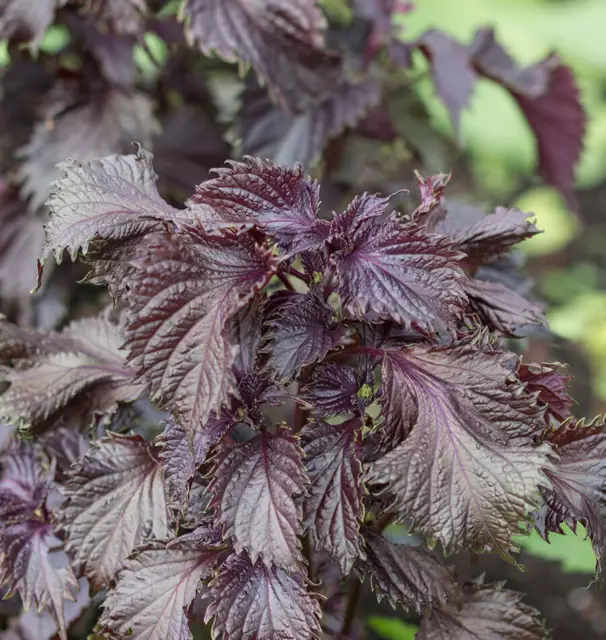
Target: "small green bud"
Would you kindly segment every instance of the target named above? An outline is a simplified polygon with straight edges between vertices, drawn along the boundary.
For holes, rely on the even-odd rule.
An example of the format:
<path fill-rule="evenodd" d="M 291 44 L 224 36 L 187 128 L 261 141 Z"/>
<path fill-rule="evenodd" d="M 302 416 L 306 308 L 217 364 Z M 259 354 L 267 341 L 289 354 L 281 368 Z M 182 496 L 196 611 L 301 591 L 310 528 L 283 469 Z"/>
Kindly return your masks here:
<path fill-rule="evenodd" d="M 315 271 L 314 271 L 312 275 L 312 280 L 313 284 L 319 284 L 321 283 L 323 279 L 323 275 L 321 272 Z"/>
<path fill-rule="evenodd" d="M 357 397 L 361 399 L 369 399 L 371 398 L 373 394 L 372 388 L 369 384 L 365 384 L 361 386 L 357 393 Z"/>

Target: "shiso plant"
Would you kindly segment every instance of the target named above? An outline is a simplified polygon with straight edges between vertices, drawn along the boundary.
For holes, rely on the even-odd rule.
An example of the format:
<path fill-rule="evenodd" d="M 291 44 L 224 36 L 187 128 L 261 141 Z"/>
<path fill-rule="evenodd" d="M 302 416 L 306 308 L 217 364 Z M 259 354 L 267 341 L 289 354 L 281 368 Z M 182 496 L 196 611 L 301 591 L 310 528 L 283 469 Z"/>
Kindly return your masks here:
<path fill-rule="evenodd" d="M 585 121 L 571 72 L 555 55 L 521 69 L 486 29 L 465 45 L 435 30 L 409 42 L 394 26 L 412 7 L 395 1 L 325 2 L 326 18 L 312 0 L 187 0 L 178 10 L 173 2 L 13 0 L 0 5 L 0 33 L 7 41 L 12 64 L 2 76 L 0 135 L 1 204 L 0 279 L 4 316 L 0 321 L 0 416 L 14 429 L 0 459 L 0 584 L 7 594 L 18 594 L 25 611 L 9 620 L 9 638 L 67 638 L 70 624 L 87 616 L 92 639 L 189 640 L 193 623 L 206 623 L 213 638 L 257 640 L 361 637 L 357 606 L 362 583 L 420 623 L 419 640 L 539 640 L 549 635 L 541 615 L 502 583 L 459 582 L 449 563 L 450 554 L 491 552 L 516 562 L 514 537 L 535 527 L 545 538 L 582 523 L 601 563 L 606 537 L 606 438 L 601 417 L 587 422 L 572 417 L 566 377 L 555 363 L 525 363 L 515 345 L 532 327 L 545 324 L 541 305 L 525 297 L 510 250 L 537 232 L 531 215 L 506 206 L 489 213 L 444 196 L 450 175 L 401 174 L 401 165 L 428 165 L 424 150 L 437 148 L 410 86 L 428 70 L 456 128 L 476 80 L 487 79 L 508 90 L 535 131 L 540 174 L 574 206 L 572 181 Z M 56 52 L 31 57 L 52 21 L 70 36 Z M 228 123 L 224 83 L 240 82 L 240 102 Z M 67 291 L 68 319 L 47 320 L 58 291 Z M 40 252 L 37 299 L 26 303 L 24 286 Z M 151 56 L 154 71 L 141 75 L 132 62 L 133 45 Z M 79 291 L 86 291 L 94 313 L 72 313 Z M 234 61 L 254 69 L 238 81 Z M 88 284 L 72 287 L 83 264 Z M 55 268 L 67 254 L 77 266 Z M 157 60 L 157 45 L 165 42 L 165 59 Z M 133 138 L 144 146 L 126 155 Z"/>
<path fill-rule="evenodd" d="M 63 600 L 77 576 L 86 576 L 93 591 L 109 588 L 98 624 L 99 633 L 119 638 L 188 638 L 191 603 L 204 584 L 205 618 L 215 638 L 314 638 L 324 633 L 348 637 L 355 614 L 356 585 L 367 578 L 378 596 L 421 614 L 420 638 L 540 639 L 547 636 L 539 614 L 501 584 L 457 584 L 451 571 L 429 548 L 400 544 L 382 535 L 387 524 L 401 522 L 445 553 L 491 551 L 513 561 L 512 537 L 525 531 L 530 517 L 543 536 L 582 521 L 601 559 L 603 552 L 604 436 L 600 420 L 588 424 L 572 419 L 564 378 L 553 365 L 523 363 L 504 342 L 522 326 L 543 321 L 539 306 L 512 292 L 503 298 L 503 285 L 475 278 L 478 269 L 504 256 L 514 244 L 537 232 L 526 213 L 501 208 L 475 222 L 458 224 L 443 197 L 445 176 L 419 177 L 420 203 L 408 217 L 391 208 L 390 199 L 365 192 L 328 220 L 319 217 L 320 184 L 294 168 L 255 158 L 231 163 L 200 184 L 183 209 L 173 208 L 158 195 L 151 154 L 141 149 L 134 155 L 108 157 L 88 163 L 67 162 L 49 200 L 50 219 L 43 258 L 83 255 L 90 267 L 89 281 L 108 287 L 115 305 L 97 316 L 72 323 L 59 333 L 2 327 L 3 356 L 14 364 L 4 375 L 10 386 L 0 398 L 0 412 L 51 436 L 45 463 L 41 448 L 26 443 L 6 454 L 1 487 L 3 575 L 25 600 L 47 606 L 64 634 Z M 170 414 L 162 433 L 150 442 L 137 433 L 110 431 L 90 444 L 70 427 L 144 393 Z M 49 506 L 55 479 L 65 500 Z M 355 586 L 343 604 L 343 578 Z M 323 618 L 322 605 L 331 602 L 337 613 Z M 66 566 L 51 564 L 52 553 L 62 555 Z"/>

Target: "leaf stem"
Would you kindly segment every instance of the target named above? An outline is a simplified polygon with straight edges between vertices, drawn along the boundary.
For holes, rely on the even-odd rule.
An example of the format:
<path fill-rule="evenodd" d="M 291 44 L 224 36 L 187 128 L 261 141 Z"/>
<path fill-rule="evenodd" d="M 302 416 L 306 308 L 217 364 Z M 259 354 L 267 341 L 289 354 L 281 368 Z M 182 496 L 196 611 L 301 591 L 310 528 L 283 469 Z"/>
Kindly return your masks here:
<path fill-rule="evenodd" d="M 377 517 L 375 523 L 375 527 L 381 532 L 390 524 L 391 524 L 397 515 L 394 513 L 386 513 Z"/>
<path fill-rule="evenodd" d="M 305 558 L 307 562 L 308 568 L 308 577 L 311 582 L 314 582 L 314 572 L 312 551 L 312 547 L 311 534 L 307 533 L 309 534 L 303 536 L 302 543 L 302 551 Z"/>
<path fill-rule="evenodd" d="M 355 576 L 350 586 L 346 608 L 341 631 L 342 636 L 348 637 L 354 620 L 361 592 L 361 582 Z"/>
<path fill-rule="evenodd" d="M 291 291 L 295 291 L 293 286 L 284 273 L 277 272 L 279 273 L 276 274 L 279 279 L 286 288 L 287 289 Z"/>
<path fill-rule="evenodd" d="M 309 276 L 308 276 L 295 268 L 291 266 L 290 265 L 287 269 L 287 273 L 301 280 L 307 284 L 309 284 L 310 280 Z"/>
<path fill-rule="evenodd" d="M 308 421 L 309 411 L 302 407 L 299 402 L 295 402 L 295 406 L 293 424 L 293 431 L 298 434 Z M 311 371 L 309 367 L 304 367 L 300 372 L 296 395 L 298 395 L 303 387 L 309 380 L 311 376 Z"/>

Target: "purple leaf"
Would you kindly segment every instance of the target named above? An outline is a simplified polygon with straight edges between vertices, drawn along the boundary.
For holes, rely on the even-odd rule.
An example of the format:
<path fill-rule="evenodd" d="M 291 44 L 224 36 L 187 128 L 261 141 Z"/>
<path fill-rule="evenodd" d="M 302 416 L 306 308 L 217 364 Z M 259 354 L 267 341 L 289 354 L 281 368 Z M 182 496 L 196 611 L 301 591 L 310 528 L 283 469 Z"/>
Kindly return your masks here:
<path fill-rule="evenodd" d="M 219 411 L 222 405 L 235 390 L 236 381 L 232 368 L 238 347 L 231 343 L 229 320 L 267 283 L 273 272 L 273 259 L 269 253 L 255 244 L 249 237 L 236 235 L 208 236 L 202 233 L 194 235 L 151 234 L 142 241 L 124 279 L 129 288 L 127 299 L 130 319 L 126 331 L 126 346 L 130 352 L 129 362 L 148 380 L 154 397 L 173 412 L 176 420 L 190 436 L 204 425 L 213 411 Z"/>
<path fill-rule="evenodd" d="M 19 176 L 23 183 L 22 193 L 29 198 L 30 209 L 35 212 L 49 197 L 51 183 L 61 178 L 61 169 L 75 166 L 73 161 L 86 162 L 114 153 L 126 153 L 132 146 L 133 139 L 146 146 L 151 145 L 152 135 L 158 126 L 153 116 L 153 104 L 147 96 L 141 93 L 127 94 L 117 90 L 99 91 L 90 96 L 82 89 L 58 84 L 49 98 L 41 120 L 36 126 L 27 144 L 19 150 L 24 162 L 19 171 Z M 88 195 L 101 195 L 88 185 Z M 65 177 L 57 186 L 60 190 L 66 188 Z M 57 203 L 57 199 L 52 196 L 50 206 Z M 76 205 L 73 199 L 67 204 Z"/>
<path fill-rule="evenodd" d="M 66 639 L 64 615 L 65 597 L 73 599 L 69 587 L 76 588 L 78 584 L 69 565 L 58 569 L 49 549 L 60 543 L 53 534 L 51 525 L 32 518 L 28 520 L 3 525 L 0 531 L 0 547 L 3 553 L 0 569 L 0 585 L 8 585 L 10 591 L 18 591 L 26 609 L 34 602 L 38 609 L 47 608 L 55 621 L 61 638 Z"/>
<path fill-rule="evenodd" d="M 162 434 L 158 437 L 158 443 L 161 448 L 158 456 L 165 470 L 165 474 L 171 493 L 181 506 L 187 503 L 189 492 L 196 470 L 205 460 L 211 448 L 224 436 L 234 423 L 233 417 L 222 414 L 219 418 L 212 416 L 201 430 L 196 431 L 191 444 L 186 432 L 179 425 L 172 421 L 167 423 Z"/>
<path fill-rule="evenodd" d="M 477 76 L 471 65 L 469 49 L 447 34 L 439 31 L 429 31 L 422 36 L 420 41 L 421 49 L 430 61 L 437 94 L 444 103 L 450 114 L 455 132 L 459 135 L 461 111 L 467 107 Z"/>
<path fill-rule="evenodd" d="M 518 593 L 504 588 L 504 583 L 497 583 L 483 586 L 483 580 L 479 579 L 464 586 L 462 590 L 462 606 L 457 607 L 454 603 L 443 608 L 434 608 L 427 617 L 422 619 L 420 631 L 416 637 L 420 640 L 470 640 L 478 638 L 485 640 L 546 640 L 549 636 L 538 611 L 522 602 L 522 595 Z"/>
<path fill-rule="evenodd" d="M 66 533 L 68 551 L 73 554 L 75 563 L 83 568 L 94 590 L 109 584 L 128 556 L 136 546 L 151 538 L 160 539 L 169 536 L 169 516 L 164 485 L 164 474 L 149 445 L 138 436 L 124 436 L 110 433 L 108 437 L 100 440 L 73 469 L 64 491 L 66 499 L 60 513 L 60 522 Z"/>
<path fill-rule="evenodd" d="M 445 220 L 437 224 L 435 231 L 450 237 L 459 250 L 465 252 L 472 263 L 478 265 L 491 263 L 497 260 L 507 253 L 512 246 L 540 232 L 531 220 L 532 214 L 525 213 L 516 208 L 508 209 L 498 206 L 493 214 L 485 215 L 479 208 L 451 203 Z"/>
<path fill-rule="evenodd" d="M 89 448 L 89 440 L 76 428 L 61 427 L 48 433 L 41 440 L 45 451 L 56 463 L 59 470 L 66 471 L 82 457 L 85 455 Z"/>
<path fill-rule="evenodd" d="M 405 224 L 393 214 L 384 218 L 388 202 L 384 199 L 366 194 L 355 199 L 346 211 L 335 218 L 332 227 L 332 242 L 339 249 L 333 257 L 339 280 L 338 290 L 344 307 L 357 318 L 372 310 L 383 319 L 392 319 L 408 327 L 413 325 L 431 330 L 453 319 L 457 308 L 465 299 L 461 284 L 464 275 L 456 263 L 460 255 L 452 249 L 448 239 L 430 234 L 414 223 Z"/>
<path fill-rule="evenodd" d="M 240 128 L 242 140 L 242 153 L 271 159 L 278 164 L 291 165 L 298 163 L 308 166 L 316 162 L 329 140 L 336 137 L 348 128 L 356 125 L 371 108 L 378 104 L 380 97 L 379 86 L 372 78 L 358 83 L 347 80 L 337 86 L 332 96 L 321 103 L 300 114 L 290 115 L 272 103 L 265 90 L 257 85 L 250 87 L 244 95 L 242 111 L 240 113 Z"/>
<path fill-rule="evenodd" d="M 110 591 L 104 605 L 104 612 L 99 622 L 100 626 L 119 637 L 128 637 L 134 640 L 190 640 L 192 636 L 189 627 L 189 606 L 201 587 L 201 580 L 210 576 L 222 552 L 222 547 L 205 547 L 191 540 L 191 534 L 173 540 L 167 543 L 153 542 L 137 550 L 120 573 L 116 587 Z"/>
<path fill-rule="evenodd" d="M 176 221 L 186 214 L 173 208 L 161 199 L 156 189 L 156 175 L 152 166 L 153 156 L 141 149 L 136 155 L 120 156 L 111 156 L 90 162 L 81 163 L 72 161 L 61 164 L 65 176 L 57 182 L 48 203 L 51 216 L 47 228 L 47 241 L 43 256 L 43 260 L 54 253 L 59 262 L 64 249 L 68 250 L 73 261 L 80 249 L 85 254 L 93 237 L 113 241 L 139 235 L 158 228 L 162 221 Z"/>
<path fill-rule="evenodd" d="M 53 533 L 52 527 L 46 519 L 46 500 L 52 479 L 52 473 L 45 478 L 31 448 L 23 445 L 20 449 L 10 451 L 3 458 L 3 468 L 0 480 L 0 586 L 8 586 L 9 592 L 18 591 L 27 610 L 33 601 L 39 610 L 46 607 L 56 623 L 61 639 L 66 640 L 64 609 L 65 597 L 73 599 L 70 588 L 76 588 L 78 584 L 68 563 L 68 559 L 61 553 L 51 553 L 49 548 L 57 546 L 59 542 Z"/>
<path fill-rule="evenodd" d="M 36 280 L 36 261 L 44 245 L 44 231 L 42 219 L 28 215 L 26 203 L 20 199 L 18 190 L 4 185 L 0 185 L 0 223 L 2 230 L 0 241 L 0 289 L 4 299 L 16 299 L 28 297 Z"/>
<path fill-rule="evenodd" d="M 0 397 L 0 415 L 24 422 L 37 430 L 44 430 L 60 422 L 69 422 L 76 425 L 90 421 L 95 413 L 112 413 L 116 408 L 118 402 L 131 401 L 137 398 L 143 390 L 143 385 L 135 382 L 134 371 L 124 365 L 124 354 L 120 349 L 122 341 L 119 327 L 111 321 L 107 311 L 97 316 L 72 323 L 58 336 L 54 337 L 21 331 L 21 336 L 26 344 L 14 344 L 12 350 L 20 348 L 29 349 L 28 340 L 36 344 L 35 335 L 39 336 L 40 349 L 44 352 L 46 342 L 51 352 L 12 369 L 6 369 L 0 373 L 0 379 L 10 383 L 10 387 Z"/>
<path fill-rule="evenodd" d="M 298 571 L 302 558 L 298 536 L 301 532 L 300 510 L 295 498 L 305 492 L 307 483 L 301 460 L 301 451 L 294 437 L 284 430 L 280 430 L 275 436 L 264 431 L 248 442 L 223 446 L 216 457 L 210 489 L 214 497 L 211 505 L 217 509 L 217 520 L 225 525 L 225 535 L 233 537 L 236 553 L 246 549 L 253 563 L 259 558 L 269 567 L 274 564 L 289 571 Z"/>
<path fill-rule="evenodd" d="M 548 87 L 550 76 L 554 66 L 554 57 L 550 56 L 535 64 L 523 68 L 519 67 L 503 47 L 495 41 L 494 29 L 478 29 L 470 48 L 474 64 L 478 72 L 503 85 L 515 94 L 520 94 L 530 98 L 535 98 L 544 94 Z"/>
<path fill-rule="evenodd" d="M 445 602 L 454 597 L 455 587 L 451 571 L 445 567 L 427 550 L 408 545 L 392 542 L 368 528 L 363 529 L 366 557 L 359 561 L 357 570 L 362 576 L 367 575 L 379 601 L 386 597 L 393 607 L 400 603 L 405 609 L 410 609 L 420 612 L 425 610 L 430 606 Z"/>
<path fill-rule="evenodd" d="M 255 225 L 275 238 L 281 247 L 294 253 L 322 245 L 326 236 L 327 222 L 317 219 L 319 204 L 319 183 L 305 178 L 302 167 L 298 165 L 293 168 L 278 165 L 268 160 L 246 158 L 244 163 L 230 162 L 228 167 L 214 170 L 217 177 L 198 186 L 190 202 L 192 214 L 197 215 L 207 229 L 216 229 L 236 227 L 249 228 Z"/>
<path fill-rule="evenodd" d="M 520 69 L 501 46 L 495 42 L 493 30 L 486 29 L 478 31 L 470 48 L 476 69 L 484 75 L 504 85 L 519 104 L 537 140 L 539 160 L 538 172 L 550 184 L 559 190 L 574 211 L 578 207 L 573 192 L 575 167 L 582 150 L 582 141 L 587 119 L 580 103 L 579 92 L 570 68 L 560 63 L 557 56 L 552 55 L 532 66 Z"/>
<path fill-rule="evenodd" d="M 511 537 L 520 532 L 520 523 L 535 502 L 539 484 L 545 482 L 541 467 L 548 466 L 547 445 L 533 446 L 533 438 L 542 422 L 541 412 L 534 406 L 534 397 L 524 394 L 522 383 L 516 382 L 509 367 L 510 355 L 469 340 L 453 347 L 435 347 L 413 346 L 405 350 L 385 352 L 382 374 L 385 387 L 383 401 L 384 423 L 378 428 L 392 431 L 393 444 L 404 438 L 394 449 L 372 464 L 368 477 L 373 483 L 386 484 L 400 518 L 410 520 L 415 530 L 441 542 L 447 554 L 466 547 L 495 551 L 507 557 L 512 548 Z"/>
<path fill-rule="evenodd" d="M 81 19 L 79 15 L 67 14 L 65 19 L 70 30 L 81 33 L 87 47 L 97 62 L 104 77 L 112 87 L 130 90 L 134 86 L 136 78 L 136 67 L 133 55 L 133 47 L 135 43 L 135 37 L 130 35 L 119 35 L 102 32 L 87 19 Z M 155 118 L 144 123 L 148 128 L 150 124 L 156 125 Z"/>
<path fill-rule="evenodd" d="M 144 29 L 144 15 L 148 10 L 146 0 L 80 0 L 85 9 L 85 13 L 91 16 L 102 28 L 107 29 L 116 33 L 137 35 L 142 33 Z"/>
<path fill-rule="evenodd" d="M 9 39 L 16 42 L 29 42 L 32 49 L 36 51 L 47 28 L 52 22 L 57 4 L 63 4 L 62 0 L 4 0 L 0 9 L 0 38 Z"/>
<path fill-rule="evenodd" d="M 557 363 L 541 364 L 520 364 L 517 373 L 519 378 L 526 386 L 527 390 L 531 393 L 538 393 L 538 402 L 547 407 L 546 416 L 552 415 L 558 420 L 563 421 L 571 416 L 571 408 L 575 402 L 568 396 L 567 387 L 570 377 L 559 373 L 558 368 L 562 366 Z"/>
<path fill-rule="evenodd" d="M 315 294 L 292 294 L 277 310 L 269 322 L 271 329 L 269 336 L 270 344 L 267 348 L 271 354 L 267 365 L 275 370 L 278 379 L 287 380 L 296 375 L 302 367 L 324 359 L 329 350 L 339 345 L 344 336 L 344 330 L 334 321 L 331 307 Z"/>
<path fill-rule="evenodd" d="M 313 0 L 261 0 L 252 4 L 241 0 L 188 0 L 181 11 L 187 23 L 187 33 L 190 39 L 198 42 L 202 52 L 207 55 L 213 51 L 229 62 L 239 61 L 250 64 L 262 80 L 266 80 L 273 94 L 292 111 L 301 111 L 331 92 L 342 73 L 340 57 L 327 51 L 323 45 L 323 19 Z"/>
<path fill-rule="evenodd" d="M 363 514 L 361 468 L 359 453 L 361 434 L 361 422 L 359 418 L 353 418 L 343 423 L 334 425 L 322 422 L 310 422 L 303 428 L 301 435 L 305 457 L 305 464 L 311 485 L 304 503 L 304 527 L 310 530 L 316 547 L 327 551 L 338 560 L 343 574 L 348 575 L 358 557 L 363 555 L 359 530 Z"/>
<path fill-rule="evenodd" d="M 242 308 L 231 320 L 230 333 L 232 341 L 240 347 L 234 363 L 236 374 L 239 378 L 256 370 L 259 348 L 261 343 L 266 312 L 261 300 L 254 298 L 250 303 Z"/>
<path fill-rule="evenodd" d="M 221 126 L 216 123 L 202 110 L 186 104 L 173 112 L 163 124 L 161 135 L 154 142 L 155 167 L 158 174 L 161 190 L 170 188 L 189 195 L 193 186 L 207 179 L 210 169 L 224 162 L 230 155 L 230 147 L 224 139 L 225 132 Z"/>
<path fill-rule="evenodd" d="M 420 198 L 420 203 L 413 213 L 412 218 L 414 221 L 421 222 L 431 231 L 435 230 L 437 224 L 442 221 L 446 214 L 446 210 L 442 203 L 443 193 L 451 178 L 451 174 L 438 174 L 426 177 L 422 176 L 419 172 L 415 172 L 417 180 Z"/>
<path fill-rule="evenodd" d="M 205 617 L 206 622 L 213 618 L 212 639 L 241 640 L 252 638 L 264 639 L 299 640 L 315 637 L 320 634 L 319 618 L 320 608 L 316 599 L 307 592 L 299 576 L 292 576 L 279 569 L 269 569 L 259 560 L 253 565 L 245 554 L 237 555 L 233 554 L 223 565 L 211 584 L 211 602 L 207 609 Z"/>
<path fill-rule="evenodd" d="M 465 282 L 465 290 L 468 296 L 471 310 L 478 315 L 482 323 L 489 328 L 509 337 L 519 337 L 523 335 L 522 328 L 529 325 L 544 325 L 546 321 L 544 314 L 540 305 L 527 300 L 501 283 L 485 281 L 474 278 L 471 278 Z"/>
<path fill-rule="evenodd" d="M 347 414 L 357 406 L 359 386 L 356 370 L 348 365 L 331 364 L 320 368 L 316 368 L 312 381 L 303 391 L 301 399 L 317 416 L 324 417 L 334 416 L 340 414 Z"/>
<path fill-rule="evenodd" d="M 557 454 L 555 469 L 547 469 L 545 473 L 551 484 L 551 489 L 541 488 L 544 505 L 535 515 L 535 525 L 543 537 L 547 540 L 549 532 L 562 533 L 561 524 L 567 524 L 574 532 L 579 521 L 583 524 L 592 543 L 598 560 L 598 571 L 606 551 L 606 437 L 603 418 L 598 418 L 586 425 L 583 421 L 568 420 L 557 427 L 547 432 L 546 438 Z"/>
<path fill-rule="evenodd" d="M 6 630 L 0 633 L 0 640 L 52 640 L 61 634 L 56 623 L 48 612 L 39 613 L 34 608 L 30 608 L 27 612 L 23 612 L 16 618 L 11 619 Z M 79 618 L 90 604 L 89 585 L 87 579 L 80 579 L 79 588 L 75 601 L 65 601 L 65 621 L 67 627 Z"/>
<path fill-rule="evenodd" d="M 550 184 L 559 190 L 572 210 L 577 212 L 578 206 L 574 193 L 575 167 L 581 155 L 587 119 L 580 102 L 580 95 L 571 69 L 561 63 L 552 72 L 547 90 L 544 95 L 536 98 L 528 98 L 521 95 L 515 96 L 536 138 L 538 150 L 538 173 Z"/>
<path fill-rule="evenodd" d="M 212 497 L 208 489 L 208 480 L 199 469 L 194 476 L 189 490 L 187 502 L 184 507 L 182 514 L 182 520 L 185 527 L 189 529 L 208 524 L 208 517 L 209 503 Z"/>

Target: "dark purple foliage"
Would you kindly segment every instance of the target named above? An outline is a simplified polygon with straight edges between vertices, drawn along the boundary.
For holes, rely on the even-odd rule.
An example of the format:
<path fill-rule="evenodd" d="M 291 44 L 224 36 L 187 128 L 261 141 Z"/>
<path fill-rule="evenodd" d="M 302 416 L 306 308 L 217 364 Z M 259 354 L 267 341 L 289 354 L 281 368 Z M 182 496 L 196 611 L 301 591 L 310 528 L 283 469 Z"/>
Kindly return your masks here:
<path fill-rule="evenodd" d="M 9 621 L 7 637 L 67 638 L 68 627 L 83 611 L 97 622 L 93 636 L 139 640 L 191 640 L 191 621 L 209 623 L 213 639 L 308 640 L 326 634 L 349 638 L 358 580 L 367 582 L 378 597 L 419 615 L 422 639 L 546 639 L 540 616 L 502 585 L 460 584 L 439 553 L 493 551 L 509 559 L 516 550 L 511 538 L 535 525 L 543 536 L 583 523 L 600 560 L 606 551 L 606 449 L 603 422 L 574 420 L 564 377 L 553 364 L 526 364 L 510 350 L 508 340 L 544 323 L 542 308 L 511 279 L 513 246 L 538 232 L 529 214 L 499 206 L 491 213 L 444 197 L 451 174 L 416 175 L 419 196 L 393 194 L 403 179 L 397 149 L 421 158 L 426 121 L 405 82 L 414 50 L 428 58 L 438 94 L 450 112 L 456 129 L 479 76 L 505 86 L 520 106 L 537 138 L 540 173 L 572 202 L 572 178 L 585 125 L 571 71 L 553 56 L 521 69 L 486 30 L 467 46 L 438 31 L 405 43 L 392 20 L 412 10 L 408 3 L 389 0 L 355 1 L 351 23 L 326 20 L 314 0 L 185 0 L 177 16 L 171 4 L 149 0 L 8 0 L 0 4 L 0 35 L 8 40 L 12 68 L 0 75 L 0 309 L 0 406 L 0 586 L 43 611 L 36 631 L 29 612 Z M 171 46 L 144 78 L 133 63 L 132 45 L 148 46 L 150 31 Z M 68 30 L 70 40 L 57 55 L 30 56 L 53 21 Z M 428 542 L 416 547 L 393 541 L 388 525 L 398 521 Z M 238 87 L 242 101 L 225 99 L 225 79 Z M 88 283 L 81 297 L 71 292 L 76 276 Z M 232 62 L 254 69 L 242 83 Z M 37 274 L 38 295 L 25 302 Z M 344 604 L 345 578 L 354 595 Z M 66 252 L 75 264 L 60 265 Z"/>

